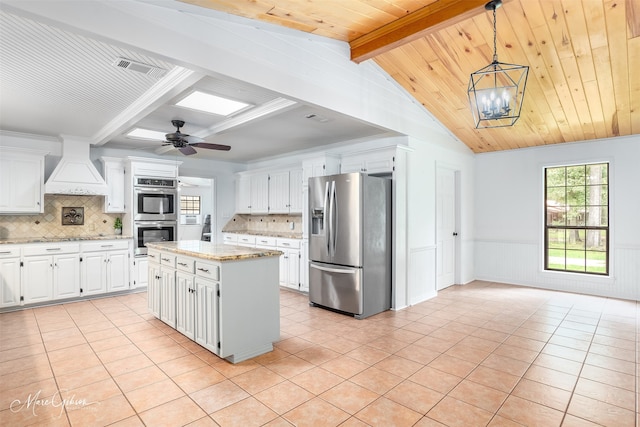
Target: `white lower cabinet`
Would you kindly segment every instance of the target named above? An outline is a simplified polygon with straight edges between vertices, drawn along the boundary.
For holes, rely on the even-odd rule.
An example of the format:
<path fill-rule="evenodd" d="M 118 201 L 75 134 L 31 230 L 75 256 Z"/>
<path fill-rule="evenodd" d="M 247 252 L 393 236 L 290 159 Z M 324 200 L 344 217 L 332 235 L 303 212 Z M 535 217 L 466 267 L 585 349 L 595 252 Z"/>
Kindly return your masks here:
<path fill-rule="evenodd" d="M 218 318 L 219 314 L 219 283 L 214 281 L 195 276 L 195 313 L 191 313 L 195 315 L 195 341 L 202 346 L 217 355 L 220 355 L 219 324 Z"/>
<path fill-rule="evenodd" d="M 175 298 L 176 304 L 176 329 L 183 334 L 193 340 L 195 340 L 195 299 L 196 291 L 194 275 L 180 271 L 176 272 L 176 294 Z"/>
<path fill-rule="evenodd" d="M 158 264 L 151 256 L 156 256 L 156 250 L 150 250 L 148 296 L 150 313 L 169 324 L 168 319 L 175 319 L 175 329 L 213 353 L 230 361 L 236 363 L 272 350 L 272 343 L 279 339 L 279 317 L 278 266 L 276 257 L 261 257 L 245 260 L 218 262 L 161 251 L 157 253 Z M 169 266 L 171 257 L 175 257 L 175 264 Z"/>
<path fill-rule="evenodd" d="M 140 257 L 135 257 L 133 262 L 134 268 L 134 278 L 132 282 L 132 288 L 136 288 L 143 287 L 147 286 L 148 282 L 148 259 L 145 255 Z"/>
<path fill-rule="evenodd" d="M 80 260 L 78 244 L 58 244 L 56 245 L 31 245 L 23 249 L 23 269 L 22 282 L 24 303 L 28 304 L 44 302 L 52 300 L 76 297 L 80 296 Z"/>
<path fill-rule="evenodd" d="M 277 239 L 277 250 L 282 251 L 283 253 L 280 258 L 280 285 L 286 287 L 297 290 L 300 290 L 300 258 L 301 254 L 300 249 L 300 241 L 296 239 Z"/>
<path fill-rule="evenodd" d="M 20 304 L 21 290 L 21 269 L 20 248 L 12 245 L 7 245 L 0 248 L 0 308 L 15 306 Z"/>
<path fill-rule="evenodd" d="M 149 263 L 148 264 L 148 283 L 147 287 L 148 307 L 149 310 L 155 317 L 160 318 L 160 284 L 162 278 L 160 274 L 159 253 L 149 251 L 148 256 Z"/>
<path fill-rule="evenodd" d="M 126 239 L 116 241 L 108 241 L 86 242 L 81 244 L 82 257 L 81 267 L 82 289 L 82 295 L 95 295 L 110 292 L 114 292 L 129 289 L 130 285 L 129 243 Z"/>

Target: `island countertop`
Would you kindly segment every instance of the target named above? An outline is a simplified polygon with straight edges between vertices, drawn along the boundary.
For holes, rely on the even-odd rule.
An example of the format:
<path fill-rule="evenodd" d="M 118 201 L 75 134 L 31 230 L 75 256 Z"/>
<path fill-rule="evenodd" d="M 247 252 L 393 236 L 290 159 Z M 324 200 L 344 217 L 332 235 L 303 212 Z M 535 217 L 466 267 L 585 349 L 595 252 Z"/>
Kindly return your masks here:
<path fill-rule="evenodd" d="M 185 240 L 181 241 L 161 242 L 147 243 L 146 246 L 151 249 L 170 252 L 199 258 L 222 262 L 227 261 L 233 261 L 252 258 L 280 256 L 282 252 L 277 250 L 252 248 L 226 245 L 222 244 L 217 245 L 212 243 L 198 240 Z"/>

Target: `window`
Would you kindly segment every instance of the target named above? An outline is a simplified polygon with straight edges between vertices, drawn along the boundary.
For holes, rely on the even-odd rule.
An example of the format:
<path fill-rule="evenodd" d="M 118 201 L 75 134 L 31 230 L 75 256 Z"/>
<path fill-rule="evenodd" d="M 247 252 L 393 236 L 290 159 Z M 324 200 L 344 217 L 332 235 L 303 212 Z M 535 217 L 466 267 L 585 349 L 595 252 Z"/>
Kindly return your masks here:
<path fill-rule="evenodd" d="M 182 195 L 180 198 L 180 214 L 185 215 L 199 215 L 201 208 L 201 200 L 200 196 L 190 196 Z"/>
<path fill-rule="evenodd" d="M 581 165 L 545 168 L 545 269 L 548 270 L 607 275 L 609 271 L 609 168 L 608 163 Z"/>

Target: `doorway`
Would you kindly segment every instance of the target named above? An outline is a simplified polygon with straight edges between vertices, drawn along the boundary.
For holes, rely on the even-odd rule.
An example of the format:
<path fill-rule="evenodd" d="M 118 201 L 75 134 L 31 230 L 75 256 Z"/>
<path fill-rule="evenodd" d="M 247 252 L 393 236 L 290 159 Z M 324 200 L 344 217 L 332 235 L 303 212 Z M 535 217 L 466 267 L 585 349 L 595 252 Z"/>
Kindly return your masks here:
<path fill-rule="evenodd" d="M 178 226 L 178 240 L 202 240 L 203 227 L 205 227 L 208 215 L 210 223 L 210 235 L 211 241 L 215 243 L 216 239 L 214 196 L 214 180 L 207 178 L 181 176 L 178 178 L 179 184 L 179 188 L 180 208 Z"/>
<path fill-rule="evenodd" d="M 457 266 L 456 259 L 458 239 L 457 225 L 459 220 L 458 203 L 459 171 L 450 168 L 437 166 L 436 175 L 436 286 L 436 290 L 441 290 L 447 288 L 455 283 Z"/>

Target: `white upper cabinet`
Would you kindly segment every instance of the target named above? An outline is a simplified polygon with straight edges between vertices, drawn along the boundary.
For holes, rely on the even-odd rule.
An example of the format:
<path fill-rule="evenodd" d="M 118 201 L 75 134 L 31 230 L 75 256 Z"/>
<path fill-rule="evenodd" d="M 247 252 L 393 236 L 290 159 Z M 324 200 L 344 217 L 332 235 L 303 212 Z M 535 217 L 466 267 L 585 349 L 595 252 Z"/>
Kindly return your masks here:
<path fill-rule="evenodd" d="M 269 214 L 269 173 L 258 173 L 260 174 L 251 175 L 251 214 Z"/>
<path fill-rule="evenodd" d="M 332 175 L 340 173 L 340 162 L 338 157 L 333 155 L 324 155 L 316 158 L 308 159 L 303 161 L 303 186 L 307 186 L 309 177 Z"/>
<path fill-rule="evenodd" d="M 271 173 L 269 176 L 269 213 L 289 213 L 290 209 L 290 188 L 289 171 L 280 171 L 282 172 Z"/>
<path fill-rule="evenodd" d="M 303 169 L 294 169 L 289 172 L 289 213 L 302 213 L 303 209 Z"/>
<path fill-rule="evenodd" d="M 374 150 L 350 154 L 342 156 L 341 173 L 361 172 L 369 174 L 380 174 L 393 173 L 394 169 L 395 153 L 395 149 L 390 149 L 386 148 L 384 149 Z"/>
<path fill-rule="evenodd" d="M 105 213 L 124 213 L 126 208 L 125 203 L 125 164 L 121 159 L 117 159 L 102 157 L 101 160 L 103 163 L 105 181 L 108 187 L 108 193 L 105 197 L 104 210 Z"/>
<path fill-rule="evenodd" d="M 236 186 L 236 213 L 247 214 L 251 213 L 251 175 L 237 175 Z"/>
<path fill-rule="evenodd" d="M 0 148 L 0 195 L 0 213 L 44 213 L 44 208 L 44 152 L 7 148 Z"/>

